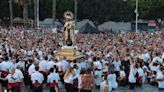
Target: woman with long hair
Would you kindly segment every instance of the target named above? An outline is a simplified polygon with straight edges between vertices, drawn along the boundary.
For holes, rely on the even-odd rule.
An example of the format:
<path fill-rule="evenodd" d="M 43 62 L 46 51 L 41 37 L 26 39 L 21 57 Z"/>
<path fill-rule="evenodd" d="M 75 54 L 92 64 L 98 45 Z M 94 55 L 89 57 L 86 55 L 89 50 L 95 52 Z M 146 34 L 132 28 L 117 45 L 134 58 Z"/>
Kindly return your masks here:
<path fill-rule="evenodd" d="M 75 78 L 75 76 L 73 68 L 69 68 L 66 72 L 64 76 L 64 80 L 66 92 L 73 92 L 73 82 Z"/>
<path fill-rule="evenodd" d="M 133 61 L 131 58 L 130 62 L 131 66 L 130 65 L 130 70 L 128 78 L 129 83 L 129 87 L 130 89 L 134 89 L 135 87 L 136 81 L 136 77 L 138 74 L 137 73 L 136 62 L 135 58 Z"/>

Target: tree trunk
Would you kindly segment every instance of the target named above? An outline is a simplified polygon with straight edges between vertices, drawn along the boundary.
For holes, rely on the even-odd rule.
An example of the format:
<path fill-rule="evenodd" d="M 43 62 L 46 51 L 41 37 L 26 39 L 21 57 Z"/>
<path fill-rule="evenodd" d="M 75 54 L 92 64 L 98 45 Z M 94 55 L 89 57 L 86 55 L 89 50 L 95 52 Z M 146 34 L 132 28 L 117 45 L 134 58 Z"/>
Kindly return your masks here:
<path fill-rule="evenodd" d="M 54 21 L 56 18 L 56 0 L 53 0 L 53 10 L 52 13 L 53 11 L 52 15 L 53 13 L 52 17 Z"/>
<path fill-rule="evenodd" d="M 13 26 L 13 6 L 12 1 L 14 0 L 9 0 L 9 4 L 10 14 L 10 26 Z"/>
<path fill-rule="evenodd" d="M 34 0 L 34 25 L 35 27 L 39 27 L 39 0 Z"/>
<path fill-rule="evenodd" d="M 24 0 L 23 9 L 23 14 L 24 24 L 25 30 L 27 28 L 28 20 L 28 0 Z"/>
<path fill-rule="evenodd" d="M 77 25 L 76 27 L 77 23 L 77 19 L 78 7 L 78 0 L 74 0 L 74 6 L 75 18 L 75 29 L 77 29 Z"/>

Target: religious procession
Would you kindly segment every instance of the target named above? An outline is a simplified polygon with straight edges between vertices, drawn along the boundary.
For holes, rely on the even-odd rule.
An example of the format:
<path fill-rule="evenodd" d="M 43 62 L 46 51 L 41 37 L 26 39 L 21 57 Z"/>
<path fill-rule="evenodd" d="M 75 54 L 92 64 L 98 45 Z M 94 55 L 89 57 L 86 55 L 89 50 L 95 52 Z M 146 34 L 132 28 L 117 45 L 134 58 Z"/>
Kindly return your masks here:
<path fill-rule="evenodd" d="M 55 6 L 56 2 L 63 3 L 61 2 L 53 0 L 53 19 L 39 20 L 39 13 L 41 18 L 45 15 L 49 15 L 48 11 L 39 11 L 39 5 L 43 5 L 48 3 L 49 6 L 51 0 L 42 1 L 36 0 L 33 2 L 27 0 L 16 0 L 17 5 L 11 0 L 9 0 L 9 4 L 10 18 L 1 18 L 5 13 L 0 12 L 0 92 L 164 92 L 164 22 L 161 16 L 156 11 L 156 15 L 150 10 L 146 17 L 150 18 L 149 14 L 154 14 L 153 19 L 157 21 L 146 21 L 144 14 L 147 14 L 142 9 L 144 6 L 142 0 L 105 0 L 104 2 L 81 0 L 74 0 L 75 8 L 74 10 L 75 14 L 69 10 L 65 11 L 65 7 L 61 10 L 57 12 Z M 13 11 L 20 10 L 23 4 L 23 15 L 26 14 L 33 4 L 34 4 L 34 24 L 31 24 L 32 19 L 26 20 L 29 15 L 23 16 L 24 19 L 17 18 L 13 20 Z M 135 15 L 135 22 L 119 22 L 113 21 L 105 22 L 111 18 L 123 20 L 128 16 L 133 18 L 133 13 L 123 16 L 124 12 L 135 4 L 132 3 L 136 3 Z M 93 20 L 97 20 L 102 19 L 104 23 L 100 25 L 98 25 L 97 21 L 85 20 L 81 22 L 77 19 L 78 14 L 77 9 L 78 1 L 90 8 L 86 8 L 79 17 L 84 16 Z M 58 12 L 62 12 L 62 20 L 63 24 L 55 20 Z M 154 9 L 161 10 L 164 4 L 154 1 L 154 2 L 160 5 Z M 104 11 L 107 7 L 105 3 L 110 3 L 111 10 Z M 104 5 L 99 8 L 93 5 L 91 8 L 90 4 L 96 4 L 94 3 Z M 120 12 L 117 6 L 121 6 L 122 12 L 115 15 L 115 13 Z M 146 4 L 153 6 L 153 4 L 148 0 Z M 89 10 L 93 8 L 99 10 L 95 12 Z M 141 18 L 139 15 L 139 11 L 142 11 Z M 8 2 L 2 0 L 4 5 Z M 25 5 L 27 1 L 32 4 Z M 116 7 L 111 5 L 116 3 Z M 111 11 L 111 16 L 107 14 Z M 123 6 L 122 4 L 126 4 L 128 6 Z M 15 10 L 11 8 L 16 6 Z M 139 18 L 145 19 L 140 21 Z M 44 10 L 40 6 L 40 10 Z M 2 5 L 0 0 L 0 7 Z M 70 4 L 68 0 L 67 5 Z M 142 7 L 138 6 L 142 4 Z M 143 9 L 149 9 L 147 7 Z M 127 10 L 130 12 L 133 10 Z M 26 22 L 30 20 L 30 23 Z M 102 9 L 103 6 L 106 7 Z"/>

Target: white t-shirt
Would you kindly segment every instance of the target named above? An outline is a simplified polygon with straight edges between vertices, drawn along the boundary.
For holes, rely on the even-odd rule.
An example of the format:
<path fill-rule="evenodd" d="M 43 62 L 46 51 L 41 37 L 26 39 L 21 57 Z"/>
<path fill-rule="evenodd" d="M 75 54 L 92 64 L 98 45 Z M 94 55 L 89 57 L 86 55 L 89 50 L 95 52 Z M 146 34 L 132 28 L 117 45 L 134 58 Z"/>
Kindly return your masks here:
<path fill-rule="evenodd" d="M 62 68 L 64 71 L 65 72 L 70 66 L 69 62 L 66 61 L 68 60 L 62 60 L 61 62 Z"/>
<path fill-rule="evenodd" d="M 138 74 L 141 78 L 142 77 L 144 76 L 144 72 L 142 68 L 138 68 Z"/>
<path fill-rule="evenodd" d="M 42 60 L 39 64 L 39 71 L 43 71 L 46 72 L 47 70 L 48 62 L 46 60 Z"/>
<path fill-rule="evenodd" d="M 109 85 L 109 91 L 113 90 L 112 89 L 113 87 L 114 89 L 118 87 L 118 84 L 116 80 L 116 74 L 109 74 L 107 77 Z"/>
<path fill-rule="evenodd" d="M 16 69 L 17 67 L 17 63 L 13 63 L 11 64 L 11 68 L 12 68 Z"/>
<path fill-rule="evenodd" d="M 1 65 L 2 67 L 2 71 L 8 71 L 6 70 L 11 69 L 12 65 L 12 62 L 9 61 L 5 62 L 7 61 L 2 61 Z"/>
<path fill-rule="evenodd" d="M 55 79 L 56 84 L 57 83 L 59 83 L 60 79 L 59 75 L 57 74 L 59 73 L 50 73 L 50 75 L 48 75 L 47 83 L 53 83 Z"/>
<path fill-rule="evenodd" d="M 164 52 L 162 55 L 162 59 L 164 59 Z"/>
<path fill-rule="evenodd" d="M 21 68 L 25 69 L 25 62 L 21 61 L 20 60 L 17 64 L 17 66 L 19 66 Z"/>
<path fill-rule="evenodd" d="M 90 56 L 94 53 L 91 51 L 92 50 L 88 51 L 85 53 L 89 56 Z"/>
<path fill-rule="evenodd" d="M 43 52 L 39 50 L 38 53 L 38 54 L 40 58 L 41 59 L 43 55 Z"/>
<path fill-rule="evenodd" d="M 33 53 L 33 51 L 32 50 L 28 50 L 26 53 L 28 54 L 26 55 L 32 55 Z"/>
<path fill-rule="evenodd" d="M 131 67 L 128 80 L 129 80 L 130 83 L 136 83 L 136 79 L 135 76 L 137 72 L 137 70 L 138 69 Z"/>
<path fill-rule="evenodd" d="M 78 78 L 78 87 L 80 90 L 81 85 L 80 87 L 81 81 L 81 74 Z"/>
<path fill-rule="evenodd" d="M 49 69 L 54 67 L 54 65 L 58 65 L 53 61 L 52 60 L 48 62 L 47 70 L 48 69 L 49 71 Z"/>
<path fill-rule="evenodd" d="M 82 69 L 86 69 L 86 62 L 82 61 L 80 64 L 81 68 Z"/>
<path fill-rule="evenodd" d="M 150 66 L 150 70 L 152 71 L 156 71 L 156 73 L 159 69 L 158 66 Z"/>
<path fill-rule="evenodd" d="M 13 74 L 9 74 L 5 77 L 6 81 L 7 79 L 9 83 L 16 83 L 18 78 L 18 75 L 16 74 L 11 75 Z"/>
<path fill-rule="evenodd" d="M 118 61 L 114 61 L 113 64 L 115 68 L 115 71 L 120 71 L 121 61 L 120 60 Z"/>
<path fill-rule="evenodd" d="M 29 67 L 28 71 L 29 75 L 32 75 L 36 70 L 35 69 L 35 65 L 33 64 Z"/>
<path fill-rule="evenodd" d="M 120 73 L 120 77 L 126 77 L 126 75 L 125 71 L 122 71 L 121 69 Z"/>
<path fill-rule="evenodd" d="M 148 53 L 143 54 L 141 56 L 141 60 L 142 58 L 144 62 L 147 62 L 150 58 L 150 54 Z"/>
<path fill-rule="evenodd" d="M 108 72 L 108 67 L 109 66 L 105 65 L 103 67 L 103 72 Z"/>
<path fill-rule="evenodd" d="M 18 77 L 18 78 L 17 82 L 21 82 L 24 77 L 22 71 L 18 69 L 17 70 L 16 68 L 15 73 Z"/>
<path fill-rule="evenodd" d="M 163 61 L 160 57 L 156 56 L 158 57 L 154 57 L 152 61 L 152 62 L 161 63 L 161 65 Z"/>
<path fill-rule="evenodd" d="M 2 67 L 3 67 L 1 62 L 0 65 L 0 71 L 2 71 Z"/>
<path fill-rule="evenodd" d="M 100 86 L 100 85 L 102 81 L 102 71 L 97 71 L 99 70 L 95 71 L 95 76 L 96 76 L 95 80 L 96 86 Z"/>
<path fill-rule="evenodd" d="M 102 69 L 102 65 L 100 61 L 96 61 L 95 63 L 94 61 L 94 67 L 95 65 L 98 69 Z"/>
<path fill-rule="evenodd" d="M 158 88 L 164 88 L 164 80 L 162 81 L 158 81 Z M 156 79 L 164 79 L 164 73 L 163 75 L 160 71 L 160 73 L 158 73 Z"/>
<path fill-rule="evenodd" d="M 31 79 L 32 83 L 35 83 L 37 80 L 40 84 L 41 83 L 44 81 L 44 77 L 42 73 L 41 75 L 41 73 L 37 71 L 31 75 Z"/>

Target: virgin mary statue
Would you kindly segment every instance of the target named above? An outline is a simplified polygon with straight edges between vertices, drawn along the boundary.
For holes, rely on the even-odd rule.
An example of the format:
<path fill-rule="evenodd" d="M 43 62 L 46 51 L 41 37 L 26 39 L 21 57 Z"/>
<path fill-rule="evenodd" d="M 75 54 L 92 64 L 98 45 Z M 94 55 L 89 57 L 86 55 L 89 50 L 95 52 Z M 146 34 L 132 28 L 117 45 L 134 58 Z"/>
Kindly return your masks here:
<path fill-rule="evenodd" d="M 64 14 L 65 21 L 64 28 L 64 45 L 69 46 L 71 46 L 75 44 L 75 24 L 73 18 L 73 13 L 69 11 L 66 11 Z"/>

